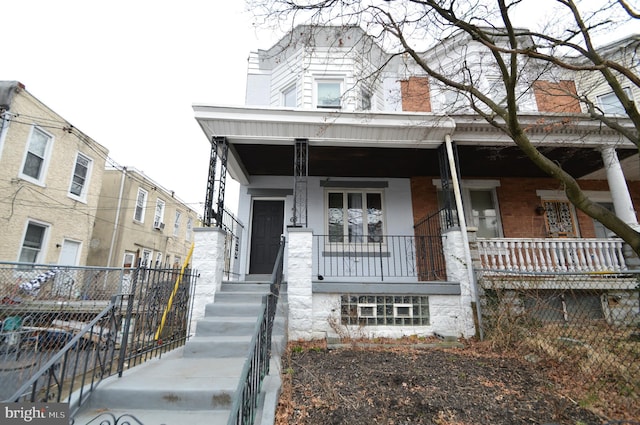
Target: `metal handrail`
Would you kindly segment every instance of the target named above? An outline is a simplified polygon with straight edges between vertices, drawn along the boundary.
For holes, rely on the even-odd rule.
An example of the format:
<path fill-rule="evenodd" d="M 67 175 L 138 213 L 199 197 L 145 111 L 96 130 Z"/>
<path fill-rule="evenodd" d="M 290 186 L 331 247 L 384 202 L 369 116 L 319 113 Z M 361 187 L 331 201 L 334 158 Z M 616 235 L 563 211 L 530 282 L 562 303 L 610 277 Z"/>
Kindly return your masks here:
<path fill-rule="evenodd" d="M 228 425 L 250 425 L 254 423 L 258 399 L 264 377 L 269 373 L 269 366 L 271 354 L 271 341 L 273 326 L 282 276 L 285 239 L 282 235 L 279 249 L 271 276 L 270 293 L 262 298 L 262 309 L 253 334 L 247 359 L 244 365 L 229 416 Z"/>
<path fill-rule="evenodd" d="M 84 395 L 87 373 L 91 371 L 89 393 L 93 390 L 104 376 L 109 375 L 112 362 L 107 362 L 110 349 L 114 348 L 117 335 L 117 328 L 115 318 L 115 314 L 122 300 L 121 296 L 113 296 L 109 305 L 90 322 L 57 353 L 51 358 L 9 398 L 2 402 L 37 401 L 53 401 L 60 402 L 62 398 L 66 370 L 68 366 L 72 366 L 76 371 L 81 357 L 85 355 L 80 392 L 78 396 L 77 408 L 87 399 Z M 105 344 L 104 350 L 97 350 L 91 370 L 87 370 L 89 358 L 87 353 L 81 351 L 82 342 L 87 335 L 91 338 L 98 334 L 98 341 Z M 47 377 L 47 384 L 42 399 L 37 400 L 38 382 L 43 377 Z M 109 326 L 107 332 L 102 325 L 97 333 L 94 329 L 97 324 L 107 317 L 109 318 Z M 76 379 L 70 379 L 67 399 L 70 401 Z M 57 394 L 52 394 L 52 388 L 58 388 Z M 68 357 L 75 350 L 75 358 Z M 95 373 L 95 366 L 99 367 L 99 374 Z M 56 380 L 56 385 L 51 385 L 51 379 Z M 98 382 L 94 380 L 99 377 Z"/>

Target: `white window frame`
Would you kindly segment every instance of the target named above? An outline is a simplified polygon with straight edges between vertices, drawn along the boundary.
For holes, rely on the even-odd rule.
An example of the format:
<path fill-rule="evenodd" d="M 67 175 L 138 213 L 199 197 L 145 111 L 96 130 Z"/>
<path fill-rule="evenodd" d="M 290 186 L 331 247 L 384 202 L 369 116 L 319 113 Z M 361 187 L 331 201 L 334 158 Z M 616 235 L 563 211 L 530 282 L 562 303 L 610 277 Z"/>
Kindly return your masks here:
<path fill-rule="evenodd" d="M 357 310 L 358 318 L 377 318 L 377 304 L 375 303 L 358 303 L 357 306 Z M 370 315 L 366 314 L 366 310 L 370 310 L 372 314 Z"/>
<path fill-rule="evenodd" d="M 9 129 L 10 122 L 10 112 L 6 111 L 0 114 L 0 158 L 2 158 L 4 143 L 7 134 Z"/>
<path fill-rule="evenodd" d="M 159 198 L 156 201 L 156 205 L 155 209 L 153 226 L 155 229 L 162 230 L 164 222 L 164 217 L 166 202 Z"/>
<path fill-rule="evenodd" d="M 493 205 L 496 211 L 496 216 L 498 233 L 495 237 L 499 238 L 503 237 L 503 226 L 501 220 L 501 213 L 496 188 L 501 185 L 499 180 L 488 179 L 490 180 L 464 180 L 460 181 L 462 202 L 464 207 L 465 220 L 468 226 L 471 226 L 473 222 L 473 218 L 471 215 L 471 191 L 490 191 L 492 197 Z M 442 190 L 442 181 L 439 179 L 433 179 L 432 182 L 438 190 Z"/>
<path fill-rule="evenodd" d="M 296 108 L 298 106 L 297 103 L 297 87 L 295 83 L 293 84 L 288 86 L 284 88 L 281 92 L 281 105 L 284 107 Z M 293 100 L 294 104 L 293 105 L 287 104 L 287 100 L 288 100 L 290 95 L 293 95 Z"/>
<path fill-rule="evenodd" d="M 180 224 L 182 213 L 178 210 L 176 210 L 175 213 L 175 217 L 173 233 L 174 236 L 178 236 L 180 229 Z"/>
<path fill-rule="evenodd" d="M 148 192 L 139 186 L 136 198 L 134 210 L 134 215 L 133 220 L 139 223 L 144 223 L 145 216 L 146 212 L 146 207 L 148 196 Z M 140 201 L 142 195 L 142 203 Z"/>
<path fill-rule="evenodd" d="M 156 252 L 156 256 L 154 264 L 155 269 L 156 268 L 161 268 L 162 266 L 162 262 L 163 256 L 162 252 Z"/>
<path fill-rule="evenodd" d="M 314 82 L 314 104 L 316 108 L 321 109 L 330 109 L 339 110 L 343 108 L 344 96 L 344 78 L 317 78 Z M 319 84 L 338 84 L 340 93 L 339 100 L 339 105 L 319 105 Z"/>
<path fill-rule="evenodd" d="M 325 233 L 327 237 L 325 244 L 336 244 L 364 246 L 372 244 L 379 245 L 381 241 L 369 241 L 367 209 L 367 194 L 376 194 L 380 195 L 381 207 L 382 208 L 381 231 L 382 244 L 386 245 L 385 233 L 387 225 L 386 217 L 385 196 L 384 190 L 379 189 L 357 188 L 327 188 L 324 195 L 325 201 L 324 214 L 323 212 L 324 219 Z M 349 242 L 348 198 L 348 194 L 358 193 L 362 195 L 363 208 L 362 227 L 362 241 Z M 344 216 L 342 241 L 331 241 L 331 237 L 329 233 L 329 193 L 341 193 L 343 198 L 343 207 Z"/>
<path fill-rule="evenodd" d="M 375 99 L 373 90 L 368 87 L 361 85 L 359 92 L 359 110 L 364 111 L 374 111 L 374 101 Z M 368 99 L 368 108 L 365 104 L 366 99 Z"/>
<path fill-rule="evenodd" d="M 38 226 L 44 229 L 42 239 L 36 253 L 35 260 L 32 264 L 44 263 L 49 234 L 50 225 L 46 223 L 40 221 L 28 219 L 24 229 L 17 261 L 21 263 L 22 254 L 25 247 L 25 239 L 30 225 Z M 32 247 L 27 247 L 28 249 L 32 249 Z M 27 263 L 31 263 L 29 260 Z"/>
<path fill-rule="evenodd" d="M 621 102 L 612 90 L 596 97 L 598 104 L 604 115 L 626 116 L 626 112 Z M 622 88 L 623 89 L 628 98 L 632 99 L 632 95 L 631 91 L 629 87 Z"/>
<path fill-rule="evenodd" d="M 136 256 L 135 252 L 127 251 L 126 250 L 123 257 L 123 261 L 122 266 L 124 267 L 128 267 L 125 265 L 129 264 L 128 268 L 129 267 L 132 268 L 136 267 L 135 260 Z M 127 261 L 128 256 L 131 260 L 132 261 L 128 262 Z"/>
<path fill-rule="evenodd" d="M 140 260 L 140 265 L 143 267 L 147 267 L 147 268 L 151 267 L 151 260 L 153 257 L 153 251 L 149 249 L 145 248 L 143 248 L 141 254 Z"/>
<path fill-rule="evenodd" d="M 25 180 L 38 185 L 43 186 L 49 165 L 54 137 L 50 134 L 37 126 L 33 125 L 30 131 L 20 168 L 19 177 Z M 24 170 L 30 150 L 33 136 L 34 137 L 35 132 L 43 134 L 47 139 L 41 164 L 38 177 L 36 178 L 24 173 Z M 31 153 L 34 155 L 39 156 L 38 155 Z"/>
<path fill-rule="evenodd" d="M 186 227 L 186 231 L 185 240 L 187 241 L 191 241 L 193 230 L 193 219 L 192 217 L 188 217 Z"/>
<path fill-rule="evenodd" d="M 71 180 L 70 182 L 68 196 L 79 201 L 86 202 L 86 201 L 90 179 L 92 172 L 93 160 L 88 156 L 78 152 L 75 159 L 74 164 L 71 175 Z M 87 161 L 86 172 L 82 186 L 80 190 L 80 194 L 78 195 L 71 192 L 73 188 L 74 184 L 74 180 L 76 176 L 76 170 L 78 166 L 78 161 L 82 158 Z"/>

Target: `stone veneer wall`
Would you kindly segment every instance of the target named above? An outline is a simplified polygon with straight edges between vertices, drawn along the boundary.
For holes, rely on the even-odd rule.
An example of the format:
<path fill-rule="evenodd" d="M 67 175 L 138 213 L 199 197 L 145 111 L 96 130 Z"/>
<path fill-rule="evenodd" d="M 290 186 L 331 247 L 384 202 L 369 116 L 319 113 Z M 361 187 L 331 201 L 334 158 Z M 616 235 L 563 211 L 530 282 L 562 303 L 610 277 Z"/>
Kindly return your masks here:
<path fill-rule="evenodd" d="M 218 228 L 204 227 L 206 228 L 194 228 L 195 247 L 192 256 L 192 267 L 199 275 L 195 289 L 193 307 L 190 319 L 190 334 L 195 333 L 195 327 L 198 320 L 204 317 L 206 305 L 214 302 L 215 294 L 221 287 L 223 274 L 224 260 L 224 244 L 225 235 L 224 231 Z"/>
<path fill-rule="evenodd" d="M 397 338 L 410 335 L 430 336 L 436 333 L 455 336 L 471 337 L 475 334 L 473 311 L 471 307 L 471 284 L 465 264 L 458 259 L 466 257 L 460 231 L 450 231 L 445 238 L 445 252 L 450 253 L 446 260 L 452 264 L 447 268 L 453 277 L 449 281 L 459 281 L 463 295 L 449 295 L 429 294 L 429 308 L 430 326 L 343 326 L 341 322 L 340 293 L 313 293 L 312 266 L 312 247 L 313 233 L 311 229 L 297 228 L 288 228 L 287 244 L 288 266 L 286 273 L 288 293 L 288 336 L 290 340 L 301 340 L 322 339 L 328 337 L 384 337 Z M 357 285 L 345 284 L 345 292 L 358 293 Z M 391 289 L 388 295 L 395 295 Z"/>

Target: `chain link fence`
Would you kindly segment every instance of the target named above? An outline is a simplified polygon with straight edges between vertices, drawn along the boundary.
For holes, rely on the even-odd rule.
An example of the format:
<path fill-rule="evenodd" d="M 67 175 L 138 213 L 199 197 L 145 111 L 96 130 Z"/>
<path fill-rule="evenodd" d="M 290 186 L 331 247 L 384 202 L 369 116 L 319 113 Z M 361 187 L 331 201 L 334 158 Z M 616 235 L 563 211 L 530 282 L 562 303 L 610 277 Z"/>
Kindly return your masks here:
<path fill-rule="evenodd" d="M 604 411 L 606 416 L 640 418 L 640 274 L 632 273 L 519 273 L 477 270 L 479 292 L 481 296 L 482 324 L 485 337 L 497 350 L 513 350 L 530 362 L 538 364 L 564 383 L 565 389 L 585 406 Z"/>
<path fill-rule="evenodd" d="M 89 335 L 82 338 L 78 347 L 89 359 L 107 347 L 115 348 L 111 361 L 120 361 L 125 369 L 133 366 L 183 344 L 189 336 L 188 326 L 197 274 L 188 268 L 182 273 L 179 269 L 71 267 L 55 265 L 30 265 L 15 263 L 0 263 L 0 401 L 9 396 L 52 358 L 90 322 L 108 307 L 114 298 L 127 300 L 116 310 L 117 330 L 108 330 L 99 338 Z M 109 341 L 102 341 L 104 335 Z"/>

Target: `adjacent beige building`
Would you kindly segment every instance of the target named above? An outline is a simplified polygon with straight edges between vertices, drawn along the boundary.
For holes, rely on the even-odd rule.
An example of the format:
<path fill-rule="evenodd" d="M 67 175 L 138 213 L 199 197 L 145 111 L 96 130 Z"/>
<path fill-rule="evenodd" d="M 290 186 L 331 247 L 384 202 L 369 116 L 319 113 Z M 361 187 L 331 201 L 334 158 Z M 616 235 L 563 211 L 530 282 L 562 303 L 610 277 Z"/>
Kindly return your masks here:
<path fill-rule="evenodd" d="M 88 261 L 88 265 L 99 266 L 122 267 L 134 266 L 139 263 L 155 267 L 180 267 L 187 256 L 193 240 L 193 228 L 198 224 L 198 217 L 195 211 L 177 198 L 173 192 L 163 188 L 143 173 L 131 167 L 120 169 L 109 169 L 105 170 Z"/>
<path fill-rule="evenodd" d="M 74 265 L 84 265 L 87 259 L 106 159 L 108 150 L 74 127 L 26 90 L 24 85 L 16 81 L 0 81 L 0 261 Z"/>

